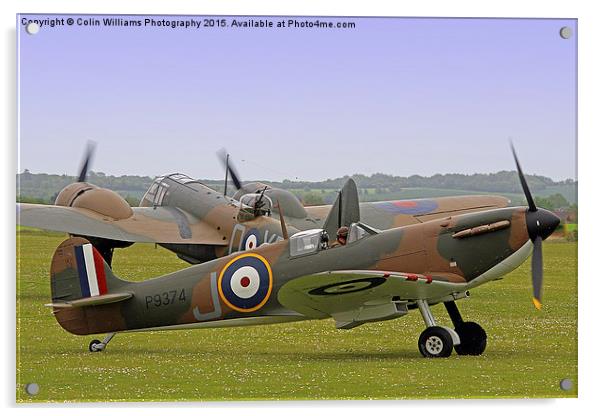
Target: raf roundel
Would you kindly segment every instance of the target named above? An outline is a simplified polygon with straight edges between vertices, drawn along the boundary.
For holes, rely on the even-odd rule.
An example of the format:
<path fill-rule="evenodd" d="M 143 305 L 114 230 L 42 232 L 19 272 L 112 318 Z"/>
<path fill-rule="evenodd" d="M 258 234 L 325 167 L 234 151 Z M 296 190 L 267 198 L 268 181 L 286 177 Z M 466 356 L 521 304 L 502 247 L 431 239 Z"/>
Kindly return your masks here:
<path fill-rule="evenodd" d="M 340 283 L 331 284 L 313 289 L 307 293 L 311 295 L 319 295 L 323 296 L 336 295 L 342 295 L 371 289 L 386 282 L 386 278 L 382 277 L 372 277 L 368 278 L 358 279 Z"/>
<path fill-rule="evenodd" d="M 245 251 L 252 250 L 256 248 L 260 245 L 260 234 L 258 230 L 256 229 L 252 229 L 248 231 L 248 232 L 244 237 L 242 242 L 243 244 L 243 248 Z"/>
<path fill-rule="evenodd" d="M 383 210 L 395 215 L 403 214 L 408 215 L 420 215 L 427 214 L 437 209 L 438 205 L 436 201 L 427 199 L 417 199 L 415 200 L 390 201 L 374 203 L 374 206 L 378 209 Z"/>
<path fill-rule="evenodd" d="M 221 298 L 224 303 L 234 310 L 241 312 L 252 312 L 261 308 L 267 301 L 272 291 L 273 281 L 271 267 L 265 258 L 255 253 L 249 253 L 238 256 L 226 264 L 220 274 L 218 281 L 218 290 Z"/>

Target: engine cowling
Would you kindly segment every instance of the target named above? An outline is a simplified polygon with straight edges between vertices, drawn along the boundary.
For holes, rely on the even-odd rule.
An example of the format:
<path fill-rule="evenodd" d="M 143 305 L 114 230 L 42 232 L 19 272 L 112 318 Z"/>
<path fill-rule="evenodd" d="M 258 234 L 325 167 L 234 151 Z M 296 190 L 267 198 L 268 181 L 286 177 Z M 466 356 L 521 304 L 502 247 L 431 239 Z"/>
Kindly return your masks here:
<path fill-rule="evenodd" d="M 90 190 L 98 187 L 94 185 L 83 182 L 76 182 L 70 184 L 63 188 L 57 196 L 55 201 L 55 205 L 64 206 L 72 206 L 73 201 L 79 196 L 83 193 Z"/>
<path fill-rule="evenodd" d="M 78 182 L 66 186 L 58 195 L 55 202 L 56 205 L 67 206 L 87 209 L 107 217 L 117 220 L 125 219 L 130 217 L 134 214 L 132 209 L 125 199 L 115 192 L 105 188 L 100 188 L 94 185 L 83 182 Z"/>
<path fill-rule="evenodd" d="M 133 215 L 133 211 L 127 201 L 114 191 L 96 186 L 85 182 L 77 182 L 69 185 L 62 189 L 55 201 L 56 205 L 71 207 L 83 208 L 97 213 L 104 216 L 117 220 L 127 219 Z M 114 248 L 124 248 L 132 245 L 134 243 L 107 239 L 101 237 L 80 235 L 89 241 L 100 253 L 105 260 L 110 266 L 112 262 L 113 252 Z M 75 236 L 81 236 L 77 234 L 71 234 Z"/>

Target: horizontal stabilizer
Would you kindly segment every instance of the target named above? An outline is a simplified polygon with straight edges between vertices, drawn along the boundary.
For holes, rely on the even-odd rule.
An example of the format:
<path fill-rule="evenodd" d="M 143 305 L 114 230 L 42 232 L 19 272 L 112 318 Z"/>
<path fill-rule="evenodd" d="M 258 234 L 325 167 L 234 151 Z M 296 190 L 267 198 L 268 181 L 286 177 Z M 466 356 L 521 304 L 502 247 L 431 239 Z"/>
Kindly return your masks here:
<path fill-rule="evenodd" d="M 46 304 L 45 306 L 57 308 L 74 308 L 79 307 L 94 306 L 106 304 L 114 303 L 126 300 L 132 298 L 134 294 L 128 293 L 111 293 L 109 294 L 79 299 L 71 301 L 59 302 Z"/>

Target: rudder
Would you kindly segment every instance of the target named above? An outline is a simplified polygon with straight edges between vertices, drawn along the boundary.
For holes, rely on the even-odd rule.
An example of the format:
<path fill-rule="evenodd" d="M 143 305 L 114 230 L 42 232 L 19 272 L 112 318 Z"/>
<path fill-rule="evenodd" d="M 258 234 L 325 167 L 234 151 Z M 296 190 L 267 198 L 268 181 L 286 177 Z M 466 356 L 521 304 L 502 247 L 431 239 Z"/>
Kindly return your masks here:
<path fill-rule="evenodd" d="M 64 302 L 84 298 L 105 295 L 110 292 L 117 290 L 125 283 L 115 276 L 98 251 L 88 240 L 80 237 L 73 237 L 60 244 L 54 254 L 51 265 L 51 293 L 53 302 Z"/>
<path fill-rule="evenodd" d="M 88 240 L 80 237 L 73 237 L 66 240 L 58 246 L 52 258 L 50 274 L 52 303 L 48 305 L 53 307 L 55 317 L 61 326 L 68 331 L 79 335 L 117 330 L 125 327 L 118 303 L 133 297 L 132 293 L 125 292 L 121 289 L 130 284 L 116 277 L 99 252 Z"/>

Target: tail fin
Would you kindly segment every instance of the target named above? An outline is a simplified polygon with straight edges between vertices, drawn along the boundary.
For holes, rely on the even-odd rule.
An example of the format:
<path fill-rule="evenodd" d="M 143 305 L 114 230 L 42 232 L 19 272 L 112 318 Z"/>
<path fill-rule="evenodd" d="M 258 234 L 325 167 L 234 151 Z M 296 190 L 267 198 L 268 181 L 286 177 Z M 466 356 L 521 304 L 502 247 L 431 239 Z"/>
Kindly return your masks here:
<path fill-rule="evenodd" d="M 78 299 L 101 296 L 117 290 L 126 283 L 115 276 L 96 248 L 86 239 L 79 237 L 73 237 L 63 242 L 56 250 L 53 257 L 51 267 L 51 284 L 52 302 L 58 302 L 73 301 Z"/>
<path fill-rule="evenodd" d="M 73 237 L 61 243 L 54 253 L 51 265 L 51 289 L 52 303 L 48 305 L 54 308 L 55 316 L 60 325 L 71 333 L 84 334 L 104 331 L 93 329 L 96 325 L 91 323 L 90 317 L 97 314 L 86 313 L 83 307 L 101 306 L 118 302 L 131 298 L 132 294 L 120 290 L 128 283 L 115 276 L 110 268 L 99 253 L 88 240 L 80 237 Z M 95 311 L 114 315 L 112 306 L 102 311 Z"/>

